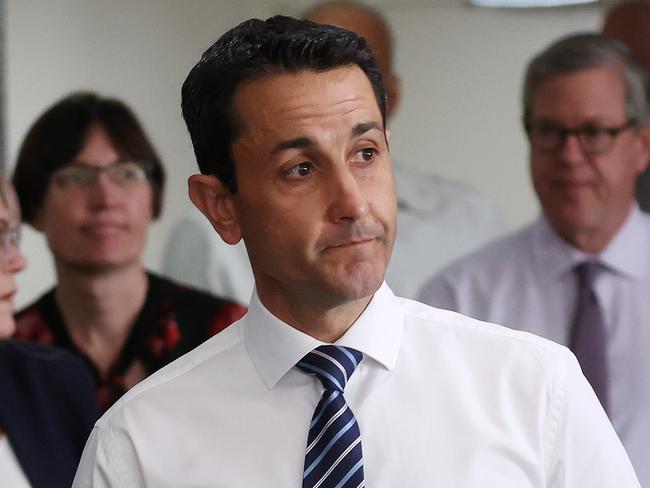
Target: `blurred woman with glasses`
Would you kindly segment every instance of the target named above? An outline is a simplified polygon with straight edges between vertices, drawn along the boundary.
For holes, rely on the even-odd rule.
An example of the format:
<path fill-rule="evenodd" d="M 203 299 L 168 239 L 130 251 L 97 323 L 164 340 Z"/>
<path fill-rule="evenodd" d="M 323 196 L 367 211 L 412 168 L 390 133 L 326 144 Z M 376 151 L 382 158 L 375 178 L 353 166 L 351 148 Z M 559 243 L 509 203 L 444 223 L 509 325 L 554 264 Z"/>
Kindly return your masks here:
<path fill-rule="evenodd" d="M 0 177 L 0 486 L 13 488 L 34 487 L 70 487 L 86 439 L 97 416 L 92 379 L 81 360 L 65 351 L 34 343 L 17 342 L 7 339 L 14 333 L 13 300 L 16 289 L 14 274 L 24 269 L 25 260 L 18 249 L 20 218 L 15 195 L 7 182 Z"/>
<path fill-rule="evenodd" d="M 164 183 L 164 172 L 160 159 L 131 110 L 118 100 L 103 98 L 91 93 L 75 93 L 58 102 L 41 115 L 28 132 L 19 153 L 14 175 L 14 182 L 25 221 L 44 234 L 54 258 L 57 278 L 57 285 L 17 315 L 17 338 L 53 344 L 72 350 L 85 359 L 95 377 L 99 408 L 104 411 L 127 390 L 148 375 L 196 346 L 240 317 L 245 312 L 241 306 L 171 282 L 143 269 L 142 258 L 149 226 L 160 215 Z"/>

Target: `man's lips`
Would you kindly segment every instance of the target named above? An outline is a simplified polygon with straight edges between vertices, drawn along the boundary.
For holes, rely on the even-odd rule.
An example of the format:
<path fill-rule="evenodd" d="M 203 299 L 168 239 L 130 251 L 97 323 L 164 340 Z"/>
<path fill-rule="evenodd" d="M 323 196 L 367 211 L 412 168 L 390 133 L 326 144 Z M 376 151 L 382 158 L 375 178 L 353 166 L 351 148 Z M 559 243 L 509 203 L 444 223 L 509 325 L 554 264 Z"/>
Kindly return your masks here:
<path fill-rule="evenodd" d="M 550 183 L 552 187 L 569 189 L 573 189 L 584 188 L 592 186 L 593 182 L 591 179 L 585 178 L 567 178 L 563 179 L 559 179 L 551 180 Z"/>
<path fill-rule="evenodd" d="M 349 240 L 334 243 L 329 245 L 325 247 L 325 250 L 332 249 L 342 249 L 360 247 L 367 244 L 371 243 L 377 239 L 377 237 L 365 237 L 361 238 L 357 238 Z"/>
<path fill-rule="evenodd" d="M 363 238 L 355 239 L 332 246 L 333 247 L 342 247 L 351 246 L 355 245 L 362 244 L 373 241 L 376 237 L 366 237 L 368 238 Z"/>
<path fill-rule="evenodd" d="M 332 249 L 361 249 L 367 245 L 384 239 L 385 231 L 379 222 L 371 221 L 363 221 L 350 225 L 345 225 L 337 226 L 332 233 L 327 233 L 318 244 L 318 248 L 325 251 Z"/>

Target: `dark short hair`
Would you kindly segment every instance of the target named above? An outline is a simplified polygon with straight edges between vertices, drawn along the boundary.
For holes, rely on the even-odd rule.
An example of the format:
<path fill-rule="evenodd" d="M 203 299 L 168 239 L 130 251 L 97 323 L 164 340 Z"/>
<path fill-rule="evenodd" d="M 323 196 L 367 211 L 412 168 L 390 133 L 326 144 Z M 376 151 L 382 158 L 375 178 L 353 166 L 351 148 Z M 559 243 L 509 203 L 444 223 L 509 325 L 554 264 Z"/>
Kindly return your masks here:
<path fill-rule="evenodd" d="M 382 118 L 385 123 L 386 97 L 380 73 L 370 50 L 363 39 L 355 33 L 340 28 L 282 16 L 275 16 L 264 21 L 257 19 L 247 20 L 224 34 L 203 54 L 200 60 L 189 73 L 182 87 L 182 110 L 192 141 L 196 158 L 202 173 L 215 175 L 234 194 L 237 190 L 235 166 L 231 147 L 242 130 L 241 124 L 233 110 L 233 100 L 236 89 L 243 82 L 274 74 L 299 72 L 305 70 L 324 72 L 338 67 L 356 65 L 366 74 L 372 86 Z"/>
<path fill-rule="evenodd" d="M 160 159 L 133 112 L 125 103 L 113 98 L 106 98 L 90 92 L 76 92 L 65 97 L 46 110 L 30 128 L 21 145 L 14 171 L 13 179 L 23 217 L 26 222 L 33 222 L 43 202 L 52 174 L 58 169 L 69 164 L 82 148 L 92 124 L 99 123 L 106 132 L 120 158 L 146 161 L 150 166 L 148 177 L 153 192 L 152 211 L 154 217 L 159 217 L 161 210 L 165 176 L 164 170 Z"/>
<path fill-rule="evenodd" d="M 564 37 L 553 43 L 532 59 L 527 68 L 522 92 L 523 112 L 524 121 L 528 121 L 532 117 L 533 99 L 538 85 L 545 79 L 555 75 L 602 67 L 613 66 L 618 69 L 625 92 L 625 110 L 628 118 L 642 125 L 650 120 L 650 103 L 646 89 L 648 80 L 646 71 L 633 57 L 629 48 L 621 42 L 596 33 L 578 33 Z"/>

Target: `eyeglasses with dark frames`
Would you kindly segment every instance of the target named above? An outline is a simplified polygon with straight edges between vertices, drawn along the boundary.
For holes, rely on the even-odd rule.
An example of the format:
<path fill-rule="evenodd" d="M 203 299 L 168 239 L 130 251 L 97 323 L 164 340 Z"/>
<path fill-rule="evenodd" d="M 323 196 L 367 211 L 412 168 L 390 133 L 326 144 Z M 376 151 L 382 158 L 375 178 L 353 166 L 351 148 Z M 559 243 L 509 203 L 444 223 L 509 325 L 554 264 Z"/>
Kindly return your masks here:
<path fill-rule="evenodd" d="M 568 128 L 552 121 L 546 120 L 534 120 L 524 124 L 531 145 L 534 149 L 544 152 L 556 152 L 563 148 L 568 137 L 572 134 L 576 136 L 583 151 L 590 155 L 603 155 L 611 150 L 617 137 L 626 130 L 637 127 L 636 121 L 629 120 L 618 126 L 603 126 L 592 123 L 573 128 Z"/>
<path fill-rule="evenodd" d="M 77 162 L 72 163 L 57 170 L 52 174 L 52 180 L 60 189 L 79 189 L 89 187 L 97 183 L 100 174 L 105 173 L 111 182 L 121 187 L 129 187 L 147 181 L 150 177 L 152 164 L 147 161 L 119 161 L 109 165 L 103 166 L 98 166 Z"/>

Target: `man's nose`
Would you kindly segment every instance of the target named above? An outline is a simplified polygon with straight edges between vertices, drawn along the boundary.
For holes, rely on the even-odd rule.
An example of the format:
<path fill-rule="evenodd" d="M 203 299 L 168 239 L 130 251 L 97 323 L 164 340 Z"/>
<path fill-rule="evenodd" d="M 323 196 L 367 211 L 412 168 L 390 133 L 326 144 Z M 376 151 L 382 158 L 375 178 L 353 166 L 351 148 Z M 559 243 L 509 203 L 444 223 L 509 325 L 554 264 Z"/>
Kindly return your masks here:
<path fill-rule="evenodd" d="M 585 157 L 585 152 L 577 134 L 570 133 L 565 136 L 563 143 L 558 152 L 562 160 L 567 163 L 578 163 L 584 161 Z"/>
<path fill-rule="evenodd" d="M 363 180 L 360 176 L 355 174 L 349 167 L 345 169 L 335 172 L 330 182 L 330 188 L 331 202 L 328 211 L 330 220 L 334 222 L 338 222 L 346 220 L 355 221 L 364 217 L 369 212 L 369 205 L 363 185 Z"/>

